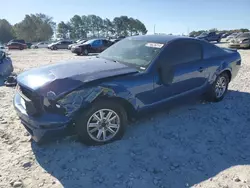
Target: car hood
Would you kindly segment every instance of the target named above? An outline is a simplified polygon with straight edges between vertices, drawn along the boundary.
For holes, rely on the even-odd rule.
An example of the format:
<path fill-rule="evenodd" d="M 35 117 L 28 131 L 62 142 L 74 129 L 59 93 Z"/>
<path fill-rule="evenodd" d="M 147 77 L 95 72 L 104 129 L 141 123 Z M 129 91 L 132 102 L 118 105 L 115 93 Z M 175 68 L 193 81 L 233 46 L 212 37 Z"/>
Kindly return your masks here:
<path fill-rule="evenodd" d="M 51 46 L 58 43 L 52 43 L 47 46 Z"/>
<path fill-rule="evenodd" d="M 39 68 L 35 68 L 28 71 L 22 73 L 17 77 L 17 81 L 19 85 L 24 86 L 38 93 L 43 96 L 47 96 L 49 92 L 53 92 L 55 96 L 59 97 L 62 95 L 82 86 L 84 84 L 92 81 L 115 76 L 129 74 L 138 72 L 138 70 L 136 69 L 120 63 L 100 58 L 94 57 L 83 61 L 85 60 L 77 60 L 65 62 L 58 63 L 51 65 L 43 66 Z"/>
<path fill-rule="evenodd" d="M 195 37 L 198 38 L 198 39 L 207 37 L 207 35 L 202 35 L 204 36 L 199 36 Z"/>

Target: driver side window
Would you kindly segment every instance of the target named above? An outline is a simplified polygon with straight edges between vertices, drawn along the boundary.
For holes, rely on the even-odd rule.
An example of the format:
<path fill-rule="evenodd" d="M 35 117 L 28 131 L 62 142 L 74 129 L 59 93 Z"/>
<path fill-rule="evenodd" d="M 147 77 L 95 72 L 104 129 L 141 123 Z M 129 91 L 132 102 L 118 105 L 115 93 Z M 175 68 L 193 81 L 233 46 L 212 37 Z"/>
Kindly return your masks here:
<path fill-rule="evenodd" d="M 184 42 L 177 42 L 172 44 L 167 51 L 167 56 L 166 61 L 172 65 L 176 65 L 179 64 L 192 62 L 197 61 L 202 59 L 202 46 L 198 43 L 190 41 L 186 41 Z"/>
<path fill-rule="evenodd" d="M 92 44 L 93 47 L 99 47 L 101 44 L 101 40 L 95 40 Z"/>

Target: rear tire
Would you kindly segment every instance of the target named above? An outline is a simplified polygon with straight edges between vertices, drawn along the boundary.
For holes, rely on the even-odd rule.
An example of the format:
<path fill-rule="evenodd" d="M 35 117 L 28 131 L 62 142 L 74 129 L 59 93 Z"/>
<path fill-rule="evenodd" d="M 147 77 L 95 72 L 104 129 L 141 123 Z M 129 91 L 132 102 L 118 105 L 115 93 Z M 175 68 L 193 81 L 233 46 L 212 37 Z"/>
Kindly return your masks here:
<path fill-rule="evenodd" d="M 127 115 L 123 107 L 120 105 L 108 100 L 100 100 L 93 103 L 90 108 L 85 111 L 79 118 L 76 122 L 76 127 L 77 133 L 80 139 L 84 144 L 89 145 L 101 145 L 109 143 L 122 138 L 124 134 L 126 129 L 127 119 Z M 98 138 L 98 134 L 100 134 L 99 136 Z"/>
<path fill-rule="evenodd" d="M 228 74 L 224 73 L 221 73 L 216 79 L 207 93 L 207 100 L 211 102 L 217 102 L 222 101 L 227 92 L 229 83 L 229 78 Z"/>

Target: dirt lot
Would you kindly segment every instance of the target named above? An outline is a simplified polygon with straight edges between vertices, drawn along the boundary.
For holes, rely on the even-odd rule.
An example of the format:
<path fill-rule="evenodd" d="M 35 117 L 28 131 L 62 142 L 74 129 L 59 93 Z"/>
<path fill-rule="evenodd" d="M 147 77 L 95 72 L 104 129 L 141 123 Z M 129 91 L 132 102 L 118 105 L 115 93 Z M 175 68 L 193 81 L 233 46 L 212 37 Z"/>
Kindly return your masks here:
<path fill-rule="evenodd" d="M 200 187 L 215 188 L 219 187 L 226 188 L 250 188 L 250 83 L 250 50 L 240 50 L 243 61 L 242 67 L 236 79 L 230 83 L 229 92 L 224 101 L 219 103 L 207 104 L 198 102 L 150 115 L 132 124 L 128 129 L 123 140 L 108 145 L 97 147 L 87 147 L 77 141 L 73 138 L 69 138 L 40 147 L 33 143 L 18 119 L 12 105 L 12 100 L 14 93 L 14 89 L 0 86 L 0 188 L 15 187 L 41 187 L 52 188 L 61 187 L 74 188 L 82 187 L 87 188 L 98 187 L 103 188 L 122 187 L 135 188 L 165 188 Z M 12 51 L 11 56 L 17 73 L 41 65 L 54 63 L 63 60 L 79 58 L 83 59 L 87 57 L 77 57 L 67 51 L 26 50 L 22 51 Z"/>

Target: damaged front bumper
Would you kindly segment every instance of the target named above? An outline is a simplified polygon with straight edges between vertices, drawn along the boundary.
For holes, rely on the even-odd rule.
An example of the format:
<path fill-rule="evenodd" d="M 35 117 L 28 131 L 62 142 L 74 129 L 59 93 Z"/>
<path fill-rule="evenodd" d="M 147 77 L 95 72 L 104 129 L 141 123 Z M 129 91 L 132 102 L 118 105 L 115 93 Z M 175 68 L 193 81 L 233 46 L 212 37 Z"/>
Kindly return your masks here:
<path fill-rule="evenodd" d="M 31 116 L 27 114 L 25 105 L 25 101 L 18 92 L 15 93 L 13 104 L 14 102 L 14 107 L 22 123 L 26 129 L 31 135 L 33 140 L 37 142 L 41 142 L 53 140 L 69 135 L 71 135 L 73 132 L 72 120 L 69 117 L 61 115 L 49 113 L 44 112 L 42 115 L 38 116 Z"/>
<path fill-rule="evenodd" d="M 72 47 L 71 50 L 72 54 L 73 53 L 79 54 L 82 53 L 81 48 L 77 47 Z"/>

